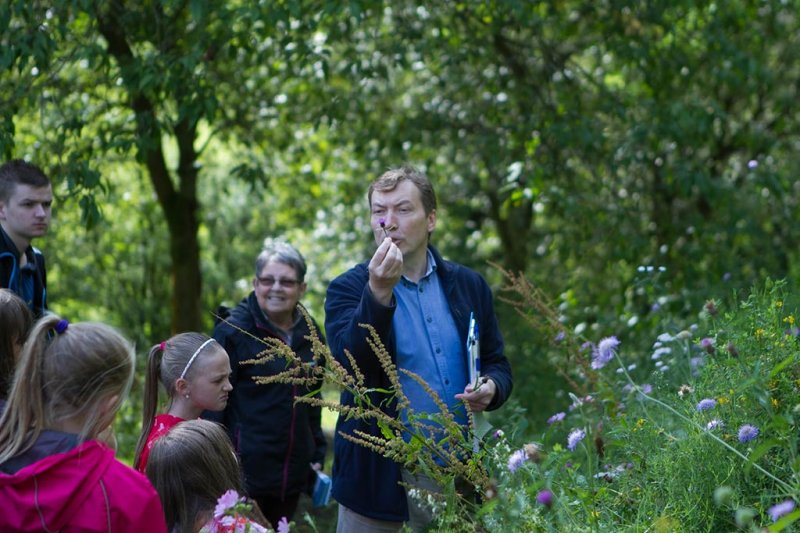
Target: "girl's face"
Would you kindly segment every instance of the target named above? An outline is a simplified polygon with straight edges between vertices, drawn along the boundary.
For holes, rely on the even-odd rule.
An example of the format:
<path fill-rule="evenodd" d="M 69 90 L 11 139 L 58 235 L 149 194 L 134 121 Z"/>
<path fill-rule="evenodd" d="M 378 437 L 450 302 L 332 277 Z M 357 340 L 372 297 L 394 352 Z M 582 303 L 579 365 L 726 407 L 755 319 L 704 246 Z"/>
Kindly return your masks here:
<path fill-rule="evenodd" d="M 210 350 L 208 354 L 202 355 L 198 365 L 187 379 L 187 391 L 193 404 L 202 410 L 221 411 L 225 409 L 232 386 L 229 379 L 231 372 L 229 358 L 224 349 L 216 345 L 218 349 Z"/>

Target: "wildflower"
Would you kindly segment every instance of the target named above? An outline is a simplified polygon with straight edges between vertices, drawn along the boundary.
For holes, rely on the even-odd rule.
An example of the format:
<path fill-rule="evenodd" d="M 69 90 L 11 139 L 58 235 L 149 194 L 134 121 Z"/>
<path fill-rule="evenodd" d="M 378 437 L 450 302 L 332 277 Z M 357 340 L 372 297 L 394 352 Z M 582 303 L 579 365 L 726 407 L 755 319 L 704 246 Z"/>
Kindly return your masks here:
<path fill-rule="evenodd" d="M 286 517 L 282 517 L 277 526 L 276 533 L 287 533 L 290 531 L 290 527 Z"/>
<path fill-rule="evenodd" d="M 714 301 L 713 300 L 709 300 L 705 303 L 704 308 L 708 314 L 712 316 L 716 316 L 718 314 L 718 310 Z"/>
<path fill-rule="evenodd" d="M 508 461 L 508 470 L 512 473 L 516 472 L 522 465 L 527 459 L 527 455 L 524 450 L 521 449 L 514 452 L 510 457 Z"/>
<path fill-rule="evenodd" d="M 708 431 L 712 431 L 716 429 L 720 429 L 724 428 L 724 424 L 721 420 L 717 419 L 712 419 L 712 420 L 708 422 L 706 427 Z"/>
<path fill-rule="evenodd" d="M 783 319 L 783 322 L 785 322 L 789 324 L 790 326 L 795 324 L 795 318 L 793 315 L 789 315 Z"/>
<path fill-rule="evenodd" d="M 687 340 L 687 339 L 691 338 L 691 332 L 686 330 L 683 330 L 677 334 L 675 338 L 679 340 Z"/>
<path fill-rule="evenodd" d="M 579 350 L 582 352 L 586 351 L 592 348 L 593 348 L 593 343 L 589 342 L 591 341 L 586 341 L 580 346 Z"/>
<path fill-rule="evenodd" d="M 601 340 L 593 352 L 592 356 L 593 360 L 591 365 L 593 369 L 601 369 L 612 359 L 616 352 L 615 352 L 620 343 L 620 342 L 614 335 Z"/>
<path fill-rule="evenodd" d="M 728 486 L 720 486 L 715 489 L 714 494 L 714 499 L 715 503 L 719 506 L 729 505 L 731 502 L 734 495 L 734 492 L 732 488 Z"/>
<path fill-rule="evenodd" d="M 645 394 L 651 394 L 653 390 L 653 389 L 652 385 L 648 384 L 643 384 L 640 388 L 641 392 Z"/>
<path fill-rule="evenodd" d="M 687 384 L 682 384 L 679 389 L 678 392 L 679 397 L 683 398 L 686 395 L 690 394 L 694 392 L 693 388 Z"/>
<path fill-rule="evenodd" d="M 547 419 L 547 425 L 551 425 L 557 422 L 564 420 L 564 419 L 566 415 L 564 412 L 558 412 Z"/>
<path fill-rule="evenodd" d="M 530 443 L 523 446 L 523 450 L 530 461 L 536 464 L 540 464 L 542 460 L 540 452 L 541 451 L 538 445 L 534 443 Z"/>
<path fill-rule="evenodd" d="M 758 437 L 759 433 L 758 427 L 749 424 L 745 424 L 740 427 L 738 434 L 738 438 L 740 442 L 745 443 L 753 440 Z"/>
<path fill-rule="evenodd" d="M 566 337 L 566 335 L 564 331 L 559 331 L 557 335 L 554 338 L 554 342 L 559 343 L 563 341 Z"/>
<path fill-rule="evenodd" d="M 673 341 L 674 337 L 668 333 L 662 333 L 657 337 L 657 341 L 660 342 L 668 342 Z"/>
<path fill-rule="evenodd" d="M 748 168 L 752 170 L 758 167 L 758 161 L 756 160 L 749 160 L 747 164 Z"/>
<path fill-rule="evenodd" d="M 500 439 L 504 437 L 504 433 L 502 429 L 499 429 L 494 432 L 494 438 L 496 439 Z"/>
<path fill-rule="evenodd" d="M 701 411 L 700 412 L 708 410 L 713 409 L 717 404 L 716 400 L 709 398 L 705 398 L 698 403 L 696 407 L 697 411 Z"/>
<path fill-rule="evenodd" d="M 578 444 L 585 438 L 586 434 L 585 430 L 581 429 L 573 429 L 568 436 L 568 446 L 567 446 L 570 451 L 574 451 Z"/>
<path fill-rule="evenodd" d="M 772 397 L 770 400 L 772 407 L 777 409 L 779 407 L 780 403 L 780 401 L 776 398 Z"/>
<path fill-rule="evenodd" d="M 673 351 L 670 347 L 657 347 L 653 352 L 651 356 L 652 361 L 653 360 L 659 360 L 662 355 L 669 354 Z"/>
<path fill-rule="evenodd" d="M 552 506 L 554 497 L 553 493 L 549 489 L 544 489 L 537 494 L 536 499 L 537 503 L 549 508 Z"/>
<path fill-rule="evenodd" d="M 755 334 L 756 338 L 760 338 L 764 336 L 766 332 L 763 328 L 758 328 L 755 330 Z"/>
<path fill-rule="evenodd" d="M 726 349 L 728 353 L 731 357 L 738 357 L 739 353 L 735 346 L 732 342 L 728 342 L 726 348 Z"/>
<path fill-rule="evenodd" d="M 217 499 L 217 504 L 214 511 L 214 517 L 219 518 L 225 515 L 227 511 L 233 507 L 242 500 L 242 499 L 236 490 L 230 489 Z"/>
<path fill-rule="evenodd" d="M 782 502 L 771 507 L 767 511 L 771 518 L 774 523 L 781 517 L 791 512 L 795 509 L 796 505 L 792 499 L 789 499 Z"/>
<path fill-rule="evenodd" d="M 706 352 L 710 354 L 714 354 L 715 350 L 714 344 L 714 340 L 710 338 L 706 337 L 701 340 L 700 345 Z"/>

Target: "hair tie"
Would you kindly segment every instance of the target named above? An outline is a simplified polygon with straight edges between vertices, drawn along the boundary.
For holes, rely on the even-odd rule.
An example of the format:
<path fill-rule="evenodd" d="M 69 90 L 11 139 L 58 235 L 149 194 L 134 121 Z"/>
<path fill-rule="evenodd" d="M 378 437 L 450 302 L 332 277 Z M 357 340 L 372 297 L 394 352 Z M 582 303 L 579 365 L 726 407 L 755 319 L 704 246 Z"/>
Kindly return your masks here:
<path fill-rule="evenodd" d="M 160 351 L 164 352 L 166 348 L 166 341 L 161 341 L 159 345 Z"/>
<path fill-rule="evenodd" d="M 184 378 L 188 370 L 197 356 L 204 347 L 216 339 L 210 338 L 202 344 L 200 346 L 192 355 L 188 361 L 180 376 L 180 380 Z"/>
<path fill-rule="evenodd" d="M 69 324 L 68 320 L 64 319 L 60 319 L 57 323 L 54 328 L 57 334 L 61 335 L 62 334 L 67 330 Z"/>

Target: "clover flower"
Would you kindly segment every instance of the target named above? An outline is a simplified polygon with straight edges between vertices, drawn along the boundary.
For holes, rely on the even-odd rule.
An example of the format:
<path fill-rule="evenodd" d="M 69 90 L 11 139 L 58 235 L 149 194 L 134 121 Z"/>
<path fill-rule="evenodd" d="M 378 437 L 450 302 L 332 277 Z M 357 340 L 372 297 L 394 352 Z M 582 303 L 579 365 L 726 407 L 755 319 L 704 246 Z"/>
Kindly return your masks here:
<path fill-rule="evenodd" d="M 566 415 L 564 412 L 558 412 L 547 419 L 547 425 L 551 425 L 557 422 L 564 420 L 564 419 Z"/>
<path fill-rule="evenodd" d="M 586 434 L 584 429 L 575 429 L 570 432 L 567 440 L 568 444 L 567 446 L 569 450 L 574 451 L 578 444 L 585 438 Z"/>
<path fill-rule="evenodd" d="M 767 511 L 769 515 L 773 522 L 777 522 L 779 518 L 791 512 L 796 508 L 796 504 L 791 498 L 782 502 L 771 507 Z"/>
<path fill-rule="evenodd" d="M 537 494 L 536 499 L 537 503 L 549 508 L 553 505 L 554 496 L 552 492 L 548 489 L 544 489 Z"/>
<path fill-rule="evenodd" d="M 592 363 L 591 365 L 593 369 L 601 369 L 612 359 L 616 352 L 616 350 L 620 343 L 616 336 L 613 336 L 602 339 L 594 350 L 592 356 Z"/>
<path fill-rule="evenodd" d="M 516 451 L 509 457 L 508 464 L 508 470 L 512 473 L 516 472 L 528 458 L 528 456 L 524 450 L 521 449 Z"/>
<path fill-rule="evenodd" d="M 709 398 L 702 399 L 697 405 L 695 409 L 700 412 L 709 410 L 714 408 L 717 404 L 716 400 Z"/>
<path fill-rule="evenodd" d="M 749 424 L 745 424 L 740 427 L 738 434 L 738 438 L 740 442 L 745 443 L 753 440 L 758 437 L 759 433 L 759 428 Z"/>

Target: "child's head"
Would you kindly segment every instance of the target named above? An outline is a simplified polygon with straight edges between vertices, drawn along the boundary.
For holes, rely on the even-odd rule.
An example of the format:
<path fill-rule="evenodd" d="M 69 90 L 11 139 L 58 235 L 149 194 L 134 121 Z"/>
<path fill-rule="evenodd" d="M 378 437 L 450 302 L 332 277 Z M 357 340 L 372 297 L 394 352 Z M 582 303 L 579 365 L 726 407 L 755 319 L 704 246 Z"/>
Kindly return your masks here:
<path fill-rule="evenodd" d="M 8 289 L 0 289 L 0 331 L 0 399 L 7 398 L 13 378 L 14 372 L 21 348 L 24 343 L 33 324 L 33 317 L 32 313 L 24 301 L 13 292 Z"/>
<path fill-rule="evenodd" d="M 168 529 L 173 530 L 176 526 L 179 531 L 192 531 L 197 520 L 204 522 L 211 517 L 217 498 L 227 491 L 232 489 L 244 495 L 240 466 L 228 437 L 222 426 L 207 420 L 198 419 L 179 423 L 168 433 L 158 438 L 153 444 L 146 467 L 145 473 L 159 494 L 166 517 Z"/>
<path fill-rule="evenodd" d="M 201 333 L 189 332 L 176 335 L 166 341 L 152 347 L 148 356 L 148 364 L 145 381 L 142 433 L 137 446 L 136 457 L 137 463 L 152 427 L 158 404 L 158 381 L 162 383 L 172 406 L 178 403 L 195 417 L 200 415 L 204 410 L 220 411 L 225 409 L 229 393 L 232 389 L 229 378 L 231 371 L 229 358 L 226 351 L 213 339 Z"/>
<path fill-rule="evenodd" d="M 130 386 L 133 376 L 135 357 L 132 345 L 116 330 L 106 325 L 97 323 L 79 323 L 71 324 L 55 315 L 47 315 L 37 322 L 22 350 L 14 383 L 11 389 L 6 410 L 0 422 L 0 463 L 28 449 L 43 429 L 76 428 L 80 440 L 92 439 L 110 425 Z"/>

